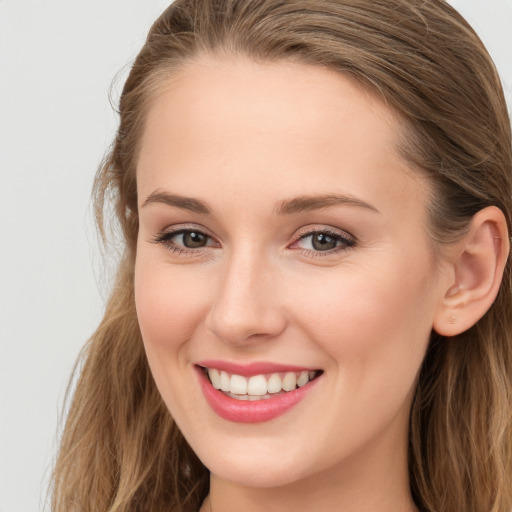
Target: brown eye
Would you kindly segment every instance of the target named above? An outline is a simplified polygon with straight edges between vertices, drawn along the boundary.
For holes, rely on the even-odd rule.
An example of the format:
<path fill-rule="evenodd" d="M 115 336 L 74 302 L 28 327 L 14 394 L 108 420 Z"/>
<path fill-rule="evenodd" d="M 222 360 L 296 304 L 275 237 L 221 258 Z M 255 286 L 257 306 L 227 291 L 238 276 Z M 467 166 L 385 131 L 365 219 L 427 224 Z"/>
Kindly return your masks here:
<path fill-rule="evenodd" d="M 330 250 L 336 248 L 339 240 L 327 234 L 323 233 L 317 233 L 312 236 L 311 244 L 313 248 L 318 251 L 323 251 Z"/>
<path fill-rule="evenodd" d="M 208 247 L 218 247 L 217 242 L 209 235 L 201 231 L 193 229 L 179 229 L 179 230 L 161 233 L 154 239 L 155 243 L 161 244 L 168 249 L 174 252 L 184 252 L 188 251 L 193 252 L 200 249 Z"/>
<path fill-rule="evenodd" d="M 204 247 L 207 245 L 209 237 L 201 232 L 193 231 L 188 231 L 176 236 L 176 238 L 182 237 L 182 245 L 188 248 L 199 248 Z"/>
<path fill-rule="evenodd" d="M 335 232 L 323 230 L 313 230 L 308 233 L 301 236 L 291 247 L 302 249 L 312 254 L 326 253 L 326 254 L 338 252 L 356 245 L 356 241 L 352 236 L 345 232 Z"/>

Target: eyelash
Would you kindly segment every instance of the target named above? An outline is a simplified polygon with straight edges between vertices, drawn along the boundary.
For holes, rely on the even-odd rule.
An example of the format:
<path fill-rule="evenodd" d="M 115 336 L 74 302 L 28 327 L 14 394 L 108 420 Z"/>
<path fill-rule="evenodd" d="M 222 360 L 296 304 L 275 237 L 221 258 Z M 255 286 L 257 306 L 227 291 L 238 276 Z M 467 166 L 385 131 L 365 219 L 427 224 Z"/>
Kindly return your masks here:
<path fill-rule="evenodd" d="M 191 227 L 179 228 L 173 230 L 160 232 L 154 239 L 153 242 L 164 246 L 168 250 L 174 253 L 182 255 L 196 255 L 208 246 L 197 248 L 195 249 L 177 245 L 170 241 L 171 239 L 177 236 L 189 233 L 195 233 L 206 237 L 209 239 L 214 240 L 213 236 L 200 229 L 195 229 Z"/>
<path fill-rule="evenodd" d="M 347 233 L 338 232 L 323 228 L 317 229 L 308 228 L 307 231 L 299 232 L 297 240 L 293 242 L 293 245 L 314 235 L 325 235 L 335 240 L 339 245 L 335 248 L 324 251 L 306 249 L 302 249 L 300 253 L 303 255 L 311 257 L 323 257 L 338 253 L 350 249 L 355 248 L 357 242 L 355 238 Z"/>
<path fill-rule="evenodd" d="M 315 229 L 310 228 L 298 233 L 296 240 L 289 246 L 292 246 L 309 237 L 322 234 L 332 238 L 340 245 L 336 247 L 325 251 L 306 249 L 301 249 L 299 254 L 310 257 L 321 257 L 331 255 L 349 249 L 355 248 L 357 242 L 355 238 L 347 233 L 342 233 L 323 228 Z M 171 242 L 171 239 L 177 236 L 189 233 L 195 233 L 206 237 L 211 240 L 215 240 L 214 237 L 199 229 L 195 229 L 191 227 L 185 228 L 178 228 L 174 230 L 160 232 L 153 240 L 154 243 L 161 244 L 168 250 L 174 253 L 184 255 L 197 255 L 205 249 L 212 246 L 205 246 L 194 249 L 177 245 Z"/>

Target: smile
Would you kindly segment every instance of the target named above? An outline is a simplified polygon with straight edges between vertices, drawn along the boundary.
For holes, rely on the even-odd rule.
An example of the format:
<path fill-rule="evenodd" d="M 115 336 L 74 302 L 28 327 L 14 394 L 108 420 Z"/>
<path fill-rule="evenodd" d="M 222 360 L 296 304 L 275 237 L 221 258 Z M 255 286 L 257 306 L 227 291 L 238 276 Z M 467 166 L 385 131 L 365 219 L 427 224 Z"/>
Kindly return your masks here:
<path fill-rule="evenodd" d="M 203 393 L 208 404 L 217 415 L 226 420 L 241 423 L 254 423 L 268 421 L 283 414 L 303 400 L 321 379 L 324 371 L 262 363 L 243 366 L 220 362 L 195 364 L 196 371 Z"/>
<path fill-rule="evenodd" d="M 230 373 L 213 368 L 205 368 L 206 372 L 212 385 L 215 389 L 220 390 L 232 398 L 239 400 L 247 400 L 251 401 L 271 398 L 275 395 L 292 391 L 299 387 L 303 387 L 319 373 L 318 371 L 308 370 L 300 372 L 285 372 L 266 374 L 260 374 L 249 377 Z"/>

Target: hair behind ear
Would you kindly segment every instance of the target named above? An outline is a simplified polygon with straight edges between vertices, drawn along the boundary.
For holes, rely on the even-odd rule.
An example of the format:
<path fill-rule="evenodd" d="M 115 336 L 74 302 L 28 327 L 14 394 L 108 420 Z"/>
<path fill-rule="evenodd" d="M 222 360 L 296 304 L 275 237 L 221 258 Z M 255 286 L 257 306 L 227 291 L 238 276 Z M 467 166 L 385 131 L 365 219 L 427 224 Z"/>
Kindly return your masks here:
<path fill-rule="evenodd" d="M 411 412 L 411 425 L 409 459 L 412 492 L 422 511 L 449 510 L 508 512 L 512 506 L 512 491 L 509 482 L 512 471 L 512 380 L 510 376 L 512 365 L 512 317 L 510 313 L 510 292 L 512 282 L 509 251 L 510 243 L 505 217 L 498 208 L 490 207 L 482 210 L 474 216 L 464 237 L 454 244 L 449 252 L 452 280 L 440 305 L 431 341 L 421 372 Z"/>

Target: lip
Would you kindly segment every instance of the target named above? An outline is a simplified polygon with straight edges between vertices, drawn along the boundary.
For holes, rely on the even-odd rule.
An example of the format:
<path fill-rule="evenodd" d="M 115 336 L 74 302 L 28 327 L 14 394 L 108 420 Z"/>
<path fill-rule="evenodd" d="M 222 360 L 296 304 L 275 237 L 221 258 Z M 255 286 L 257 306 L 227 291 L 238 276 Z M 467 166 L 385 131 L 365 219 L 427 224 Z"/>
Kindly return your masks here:
<path fill-rule="evenodd" d="M 311 368 L 289 365 L 278 364 L 270 362 L 255 362 L 244 364 L 235 363 L 227 361 L 215 360 L 204 360 L 196 363 L 196 365 L 212 369 L 212 368 L 232 374 L 240 375 L 246 377 L 250 377 L 255 375 L 285 372 L 299 372 L 312 370 L 316 370 L 316 368 Z"/>
<path fill-rule="evenodd" d="M 215 413 L 222 418 L 229 421 L 239 423 L 256 423 L 269 421 L 282 415 L 302 401 L 306 396 L 316 385 L 322 376 L 320 375 L 305 385 L 296 389 L 271 398 L 253 401 L 244 401 L 231 398 L 213 387 L 204 370 L 203 365 L 211 368 L 215 368 L 240 375 L 249 376 L 262 373 L 274 373 L 278 371 L 303 371 L 307 368 L 293 369 L 297 367 L 270 364 L 266 363 L 257 363 L 241 366 L 225 362 L 213 361 L 207 362 L 212 366 L 207 366 L 204 361 L 195 366 L 201 388 L 207 402 Z M 244 369 L 246 373 L 239 373 L 240 369 Z"/>

